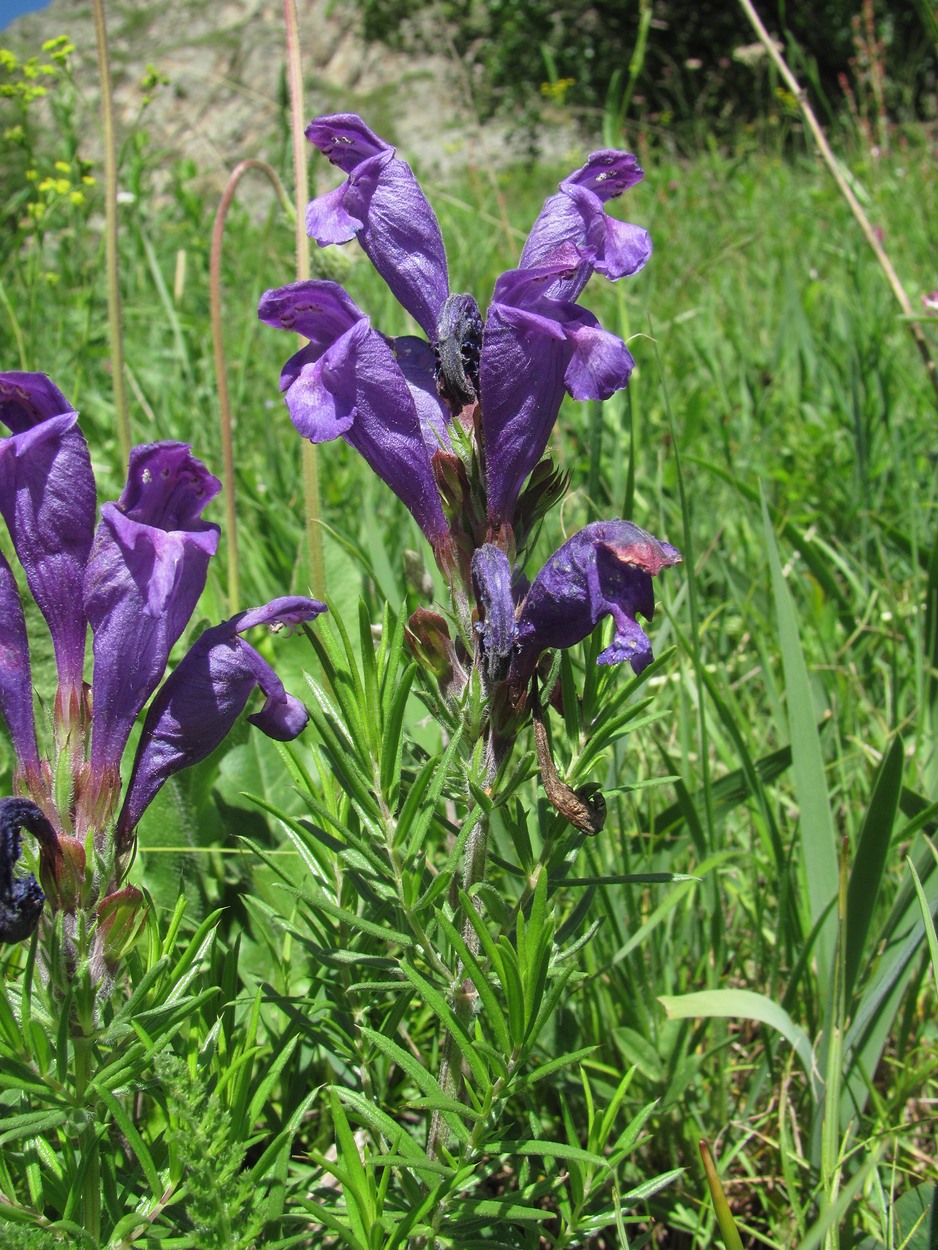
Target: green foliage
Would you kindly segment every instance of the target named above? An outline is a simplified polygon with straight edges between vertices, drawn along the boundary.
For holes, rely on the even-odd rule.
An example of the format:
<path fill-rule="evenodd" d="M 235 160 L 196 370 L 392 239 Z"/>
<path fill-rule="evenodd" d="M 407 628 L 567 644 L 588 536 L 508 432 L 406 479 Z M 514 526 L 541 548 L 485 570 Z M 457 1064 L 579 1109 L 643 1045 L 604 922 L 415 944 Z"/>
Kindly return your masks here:
<path fill-rule="evenodd" d="M 604 0 L 487 0 L 469 5 L 440 0 L 356 0 L 366 37 L 396 46 L 415 46 L 449 55 L 469 69 L 473 101 L 483 120 L 499 112 L 527 125 L 536 144 L 536 122 L 561 110 L 591 119 L 603 113 L 618 120 L 609 142 L 620 136 L 631 106 L 637 106 L 638 121 L 665 128 L 668 136 L 730 134 L 740 126 L 780 112 L 777 83 L 763 55 L 753 49 L 755 37 L 738 8 L 718 0 L 632 0 L 631 4 Z M 935 49 L 929 47 L 930 24 L 900 0 L 878 3 L 862 25 L 854 0 L 829 0 L 809 6 L 779 2 L 759 10 L 773 34 L 787 41 L 805 74 L 833 117 L 848 106 L 876 126 L 880 107 L 893 116 L 928 116 Z M 883 99 L 870 102 L 882 88 Z"/>

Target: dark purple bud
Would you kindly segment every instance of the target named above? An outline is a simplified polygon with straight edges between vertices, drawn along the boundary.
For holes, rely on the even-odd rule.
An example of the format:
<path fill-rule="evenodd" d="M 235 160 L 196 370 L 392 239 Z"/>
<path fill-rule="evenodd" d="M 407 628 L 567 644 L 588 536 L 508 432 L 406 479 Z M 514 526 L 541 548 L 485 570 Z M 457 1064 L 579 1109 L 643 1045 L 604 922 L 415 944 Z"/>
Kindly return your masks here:
<path fill-rule="evenodd" d="M 485 544 L 473 554 L 471 569 L 473 587 L 480 613 L 479 631 L 486 678 L 490 688 L 506 676 L 513 647 L 516 629 L 514 604 L 511 587 L 511 565 L 505 552 L 491 544 Z"/>
<path fill-rule="evenodd" d="M 201 511 L 220 489 L 220 483 L 191 453 L 187 444 L 166 442 L 135 447 L 131 453 L 127 484 L 119 502 L 102 505 L 102 516 L 83 582 L 85 608 L 94 633 L 92 767 L 99 776 L 116 775 L 133 722 L 163 676 L 171 649 L 185 629 L 205 584 L 208 564 L 218 545 L 219 526 L 200 520 Z"/>
<path fill-rule="evenodd" d="M 12 432 L 12 436 L 0 441 L 0 506 L 30 590 L 51 632 L 62 694 L 66 702 L 77 701 L 81 686 L 87 624 L 82 609 L 81 584 L 93 534 L 96 507 L 94 479 L 85 438 L 77 427 L 77 415 L 61 393 L 44 373 L 0 373 L 0 418 Z"/>
<path fill-rule="evenodd" d="M 653 660 L 651 644 L 635 617 L 638 613 L 650 621 L 654 612 L 653 575 L 681 561 L 680 552 L 626 520 L 591 523 L 561 546 L 537 575 L 526 597 L 518 620 L 517 645 L 510 673 L 512 688 L 524 690 L 544 649 L 571 647 L 588 636 L 603 617 L 612 615 L 615 626 L 613 641 L 597 658 L 601 665 L 629 661 L 638 674 Z"/>
<path fill-rule="evenodd" d="M 632 154 L 614 150 L 602 150 L 592 154 L 586 164 L 559 184 L 559 192 L 546 201 L 529 235 L 521 256 L 520 267 L 529 268 L 553 264 L 572 247 L 576 254 L 576 263 L 571 272 L 557 277 L 550 292 L 554 299 L 576 300 L 594 271 L 614 280 L 638 272 L 648 260 L 652 249 L 650 238 L 645 230 L 609 217 L 604 210 L 604 203 L 618 196 L 643 178 L 643 171 Z"/>
<path fill-rule="evenodd" d="M 30 874 L 20 877 L 15 876 L 14 870 L 21 853 L 21 831 L 25 829 L 34 834 L 40 845 L 41 862 L 58 853 L 58 840 L 52 826 L 36 805 L 29 800 L 18 798 L 2 798 L 0 802 L 0 941 L 18 942 L 30 937 L 37 927 L 43 908 L 44 896 L 34 876 Z"/>
<path fill-rule="evenodd" d="M 306 136 L 336 166 L 348 175 L 347 181 L 334 191 L 314 199 L 307 208 L 306 231 L 320 246 L 357 240 L 402 306 L 413 316 L 429 338 L 433 336 L 441 306 L 449 291 L 445 250 L 438 222 L 409 165 L 395 155 L 395 149 L 376 136 L 356 114 L 340 114 L 315 118 L 306 129 Z"/>
<path fill-rule="evenodd" d="M 271 666 L 256 650 L 240 638 L 240 634 L 255 626 L 266 625 L 274 629 L 313 620 L 326 609 L 324 604 L 302 597 L 285 597 L 240 614 L 202 634 L 157 693 L 145 719 L 128 789 L 117 825 L 117 849 L 123 853 L 131 847 L 134 830 L 147 806 L 170 776 L 208 757 L 227 735 L 256 687 L 267 697 L 262 709 L 247 718 L 267 735 L 279 741 L 293 740 L 302 730 L 309 719 L 301 702 L 287 692 Z"/>
<path fill-rule="evenodd" d="M 413 394 L 389 343 L 372 328 L 369 320 L 338 284 L 313 280 L 269 291 L 262 297 L 258 315 L 267 324 L 301 334 L 311 342 L 287 362 L 280 379 L 292 421 L 301 435 L 316 443 L 342 436 L 405 503 L 434 547 L 445 541 L 448 533 L 430 462 L 429 443 L 436 438 L 427 406 L 425 430 Z"/>

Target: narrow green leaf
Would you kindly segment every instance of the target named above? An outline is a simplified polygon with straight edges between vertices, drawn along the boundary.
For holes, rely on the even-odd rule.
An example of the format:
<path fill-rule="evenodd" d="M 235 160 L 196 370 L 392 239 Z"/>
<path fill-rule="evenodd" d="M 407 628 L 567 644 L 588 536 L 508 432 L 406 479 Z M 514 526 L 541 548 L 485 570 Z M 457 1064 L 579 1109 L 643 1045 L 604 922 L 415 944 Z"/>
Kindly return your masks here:
<path fill-rule="evenodd" d="M 334 1089 L 330 1088 L 330 1106 L 338 1159 L 344 1166 L 345 1174 L 344 1191 L 347 1208 L 355 1233 L 366 1246 L 370 1241 L 370 1231 L 376 1216 L 368 1176 L 343 1108 Z"/>
<path fill-rule="evenodd" d="M 452 1035 L 455 1043 L 473 1075 L 480 1091 L 486 1091 L 491 1085 L 488 1072 L 480 1057 L 473 1038 L 441 993 L 406 961 L 402 961 L 401 970 L 422 996 L 429 1007 Z"/>
<path fill-rule="evenodd" d="M 403 740 L 403 721 L 407 703 L 417 670 L 416 664 L 410 664 L 404 673 L 392 699 L 385 722 L 382 727 L 382 740 L 380 744 L 380 781 L 382 792 L 392 810 L 396 807 L 399 788 Z"/>
<path fill-rule="evenodd" d="M 118 1097 L 108 1089 L 97 1087 L 97 1094 L 111 1113 L 126 1141 L 143 1170 L 154 1201 L 159 1201 L 165 1190 L 165 1182 L 160 1176 L 153 1159 L 135 1124 Z"/>
<path fill-rule="evenodd" d="M 525 1138 L 515 1139 L 505 1138 L 485 1142 L 486 1154 L 504 1154 L 510 1156 L 536 1156 L 584 1163 L 599 1168 L 608 1169 L 608 1162 L 600 1155 L 568 1143 L 535 1138 Z"/>
<path fill-rule="evenodd" d="M 430 1162 L 417 1142 L 389 1115 L 359 1092 L 341 1087 L 334 1087 L 337 1095 L 355 1118 L 379 1135 L 384 1137 L 401 1156 L 413 1160 L 414 1166 Z"/>
<path fill-rule="evenodd" d="M 938 936 L 927 898 L 920 879 L 910 856 L 907 861 L 910 870 L 921 909 L 923 924 L 929 948 L 931 966 L 936 985 L 938 988 Z"/>
<path fill-rule="evenodd" d="M 461 934 L 441 912 L 437 917 L 437 923 L 455 950 L 475 988 L 485 1009 L 485 1017 L 495 1036 L 497 1044 L 505 1055 L 510 1054 L 512 1048 L 507 1023 L 487 974 L 482 968 L 477 958 L 470 950 Z"/>
<path fill-rule="evenodd" d="M 672 1184 L 684 1174 L 685 1168 L 676 1168 L 638 1185 L 622 1195 L 621 1200 L 623 1204 L 634 1204 L 653 1196 L 668 1186 Z"/>
<path fill-rule="evenodd" d="M 799 847 L 802 879 L 806 886 L 812 925 L 816 924 L 837 895 L 838 883 L 837 839 L 830 807 L 824 764 L 810 684 L 794 604 L 784 576 L 766 505 L 763 498 L 763 525 L 773 589 L 788 704 L 789 731 L 792 744 L 792 776 L 800 813 Z M 816 945 L 822 991 L 833 979 L 836 936 L 836 915 L 832 910 L 819 928 Z M 827 1002 L 825 1012 L 833 1005 Z"/>
<path fill-rule="evenodd" d="M 852 995 L 883 877 L 901 790 L 903 763 L 903 750 L 901 738 L 896 734 L 882 761 L 860 831 L 850 875 L 847 896 L 845 969 L 845 994 L 848 1004 Z"/>

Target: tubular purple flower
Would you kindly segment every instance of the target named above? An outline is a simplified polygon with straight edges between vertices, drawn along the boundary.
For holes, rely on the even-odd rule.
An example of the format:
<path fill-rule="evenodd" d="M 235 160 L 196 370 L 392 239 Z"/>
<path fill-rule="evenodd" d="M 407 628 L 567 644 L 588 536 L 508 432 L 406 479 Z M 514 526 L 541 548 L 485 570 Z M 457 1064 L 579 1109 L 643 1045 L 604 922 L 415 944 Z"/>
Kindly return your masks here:
<path fill-rule="evenodd" d="M 652 576 L 682 560 L 678 550 L 625 520 L 591 523 L 562 545 L 538 573 L 526 597 L 517 622 L 516 647 L 508 680 L 518 692 L 526 687 L 542 652 L 548 648 L 567 648 L 585 639 L 604 616 L 612 615 L 615 626 L 613 641 L 598 657 L 598 664 L 629 662 L 637 675 L 653 660 L 651 643 L 636 620 L 637 612 L 650 621 L 655 610 Z"/>
<path fill-rule="evenodd" d="M 511 521 L 521 487 L 547 447 L 565 391 L 577 399 L 605 399 L 627 384 L 635 362 L 622 340 L 602 329 L 594 315 L 572 302 L 548 297 L 565 271 L 562 265 L 508 271 L 498 279 L 486 320 L 480 369 L 483 432 L 485 439 L 488 520 L 494 528 Z"/>
<path fill-rule="evenodd" d="M 17 779 L 25 772 L 39 773 L 39 757 L 35 726 L 29 653 L 24 614 L 18 589 L 11 568 L 0 552 L 0 712 L 7 724 L 17 759 Z"/>
<path fill-rule="evenodd" d="M 289 693 L 266 660 L 238 636 L 252 627 L 294 625 L 315 619 L 327 606 L 312 599 L 287 596 L 245 612 L 203 633 L 160 689 L 147 712 L 125 800 L 117 822 L 117 851 L 128 850 L 141 815 L 170 776 L 205 759 L 225 738 L 256 686 L 267 697 L 262 709 L 247 718 L 270 737 L 283 742 L 297 737 L 309 719 L 301 702 Z"/>
<path fill-rule="evenodd" d="M 446 256 L 439 224 L 409 165 L 397 157 L 395 149 L 375 135 L 356 114 L 338 114 L 316 118 L 307 128 L 306 137 L 337 167 L 348 175 L 347 181 L 334 191 L 313 200 L 307 208 L 306 231 L 320 246 L 357 240 L 397 299 L 432 339 L 440 309 L 449 292 Z"/>
<path fill-rule="evenodd" d="M 92 771 L 102 778 L 117 771 L 133 722 L 161 679 L 172 648 L 188 622 L 205 585 L 208 563 L 218 546 L 219 526 L 199 519 L 203 509 L 220 489 L 220 482 L 191 453 L 187 444 L 165 442 L 136 447 L 132 450 L 126 487 L 118 503 L 105 503 L 84 578 L 84 606 L 94 634 L 93 723 L 91 754 Z"/>
<path fill-rule="evenodd" d="M 652 251 L 650 236 L 644 229 L 609 217 L 602 206 L 609 200 L 617 197 L 645 176 L 632 153 L 614 150 L 601 150 L 591 154 L 587 163 L 560 183 L 557 193 L 546 201 L 530 232 L 521 256 L 520 267 L 532 268 L 551 264 L 572 246 L 576 250 L 577 262 L 572 273 L 559 277 L 550 293 L 555 299 L 577 300 L 594 270 L 613 280 L 636 273 L 645 265 Z"/>
<path fill-rule="evenodd" d="M 318 444 L 342 435 L 408 507 L 431 544 L 438 548 L 449 535 L 430 461 L 431 447 L 438 443 L 443 412 L 420 387 L 410 386 L 389 342 L 372 328 L 370 321 L 338 284 L 313 279 L 266 292 L 260 302 L 259 317 L 269 325 L 298 333 L 311 341 L 285 364 L 280 383 L 292 421 L 301 435 Z M 406 339 L 404 353 L 411 353 L 407 371 L 415 377 L 412 340 Z M 421 390 L 420 412 L 413 391 Z"/>
<path fill-rule="evenodd" d="M 0 373 L 0 418 L 13 435 L 0 441 L 0 508 L 31 592 L 49 628 L 54 646 L 63 707 L 77 705 L 81 687 L 87 623 L 81 608 L 81 587 L 85 563 L 91 546 L 95 514 L 95 485 L 85 438 L 77 427 L 77 416 L 63 395 L 44 373 Z"/>

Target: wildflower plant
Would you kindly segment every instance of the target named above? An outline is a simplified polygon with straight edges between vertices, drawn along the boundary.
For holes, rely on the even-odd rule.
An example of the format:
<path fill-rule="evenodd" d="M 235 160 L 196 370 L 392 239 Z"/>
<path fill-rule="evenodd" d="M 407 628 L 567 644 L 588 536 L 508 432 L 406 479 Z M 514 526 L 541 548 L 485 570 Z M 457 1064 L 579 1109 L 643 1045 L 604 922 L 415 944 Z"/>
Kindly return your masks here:
<path fill-rule="evenodd" d="M 344 1034 L 343 1063 L 364 1074 L 362 1088 L 340 1081 L 330 1100 L 340 1162 L 317 1159 L 342 1182 L 343 1198 L 309 1203 L 311 1215 L 352 1244 L 375 1244 L 374 1221 L 394 1244 L 467 1244 L 505 1218 L 523 1223 L 554 1182 L 521 1169 L 502 1201 L 482 1199 L 491 1153 L 531 1155 L 590 1164 L 563 1211 L 564 1236 L 610 1217 L 608 1174 L 595 1150 L 613 1140 L 614 1115 L 590 1129 L 591 1141 L 540 1142 L 514 1106 L 572 974 L 586 907 L 563 919 L 561 885 L 584 838 L 603 829 L 606 804 L 589 778 L 590 764 L 625 733 L 645 704 L 624 707 L 654 657 L 640 620 L 654 616 L 653 577 L 681 560 L 675 547 L 622 518 L 591 523 L 565 541 L 529 581 L 525 568 L 543 518 L 564 493 L 567 475 L 545 455 L 563 398 L 603 400 L 627 385 L 635 363 L 626 345 L 577 301 L 594 272 L 614 281 L 640 272 L 652 252 L 647 231 L 609 216 L 605 206 L 644 176 L 631 153 L 598 150 L 545 201 L 514 268 L 499 277 L 485 313 L 471 295 L 450 290 L 444 241 L 435 215 L 409 166 L 355 114 L 314 119 L 305 133 L 347 179 L 307 206 L 306 229 L 320 246 L 357 242 L 422 334 L 389 337 L 338 283 L 314 278 L 268 291 L 259 302 L 262 321 L 308 340 L 282 368 L 281 386 L 292 422 L 302 436 L 318 443 L 342 437 L 405 504 L 425 537 L 448 591 L 445 603 L 419 606 L 406 623 L 387 610 L 377 653 L 362 619 L 360 664 L 345 630 L 315 639 L 329 685 L 314 684 L 312 712 L 321 744 L 318 773 L 296 759 L 294 776 L 309 798 L 315 823 L 284 819 L 311 875 L 299 912 L 322 959 L 366 967 L 368 977 L 344 979 L 344 1007 L 355 1023 Z M 415 680 L 443 733 L 443 750 L 431 757 L 403 741 L 402 715 Z M 623 692 L 588 673 L 581 693 L 564 652 L 587 639 L 600 669 L 629 662 L 637 683 Z M 424 1132 L 406 1131 L 386 1086 L 395 1067 L 413 1085 L 405 1100 L 426 1113 Z M 564 777 L 556 765 L 548 708 L 557 708 L 575 748 Z M 554 812 L 518 802 L 535 769 Z M 416 999 L 434 1018 L 439 1033 L 414 1039 Z M 373 1142 L 363 1160 L 348 1118 Z M 515 747 L 531 726 L 535 748 L 516 758 Z M 404 637 L 416 664 L 402 671 L 399 648 Z M 323 933 L 338 918 L 333 950 Z"/>

